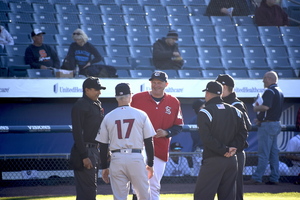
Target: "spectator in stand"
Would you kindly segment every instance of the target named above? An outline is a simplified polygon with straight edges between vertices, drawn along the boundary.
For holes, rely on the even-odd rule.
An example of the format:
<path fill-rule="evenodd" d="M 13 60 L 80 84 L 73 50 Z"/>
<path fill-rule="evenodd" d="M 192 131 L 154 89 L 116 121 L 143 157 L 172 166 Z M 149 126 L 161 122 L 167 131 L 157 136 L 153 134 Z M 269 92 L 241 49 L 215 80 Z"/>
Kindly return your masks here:
<path fill-rule="evenodd" d="M 278 4 L 278 0 L 262 0 L 260 6 L 256 9 L 255 16 L 255 21 L 258 27 L 259 26 L 287 26 L 289 25 L 288 16 L 284 11 Z"/>
<path fill-rule="evenodd" d="M 14 41 L 12 37 L 8 31 L 6 30 L 4 26 L 0 26 L 0 42 L 1 50 L 3 50 L 5 45 L 14 45 Z"/>
<path fill-rule="evenodd" d="M 155 67 L 160 70 L 173 69 L 177 70 L 182 68 L 184 62 L 181 56 L 178 48 L 178 44 L 176 42 L 178 39 L 178 33 L 174 30 L 170 30 L 167 35 L 167 36 L 157 40 L 153 45 L 153 62 Z"/>
<path fill-rule="evenodd" d="M 34 29 L 31 33 L 32 41 L 33 39 L 33 44 L 30 45 L 26 48 L 25 53 L 25 63 L 30 65 L 32 67 L 30 68 L 41 69 L 45 69 L 60 68 L 60 62 L 56 51 L 52 47 L 48 45 L 43 43 L 43 34 L 47 34 L 39 29 Z"/>
<path fill-rule="evenodd" d="M 67 64 L 62 68 L 70 69 L 68 70 L 74 70 L 78 65 L 79 69 L 79 75 L 100 77 L 99 75 L 101 71 L 101 67 L 99 65 L 95 65 L 95 63 L 101 62 L 102 58 L 102 57 L 98 51 L 94 46 L 94 45 L 89 42 L 88 41 L 88 37 L 85 32 L 81 29 L 76 29 L 73 33 L 72 37 L 75 42 L 74 42 L 70 45 L 68 53 L 66 58 L 63 64 Z"/>
<path fill-rule="evenodd" d="M 205 15 L 210 16 L 246 16 L 251 14 L 249 6 L 247 0 L 210 0 L 209 5 L 208 3 L 207 9 Z"/>
<path fill-rule="evenodd" d="M 178 155 L 175 155 L 171 156 L 166 164 L 166 168 L 165 171 L 164 176 L 190 176 L 191 174 L 191 172 L 188 163 L 187 158 L 186 158 L 183 156 Z M 170 145 L 170 151 L 173 152 L 181 152 L 182 147 L 183 148 L 179 142 L 175 142 Z"/>

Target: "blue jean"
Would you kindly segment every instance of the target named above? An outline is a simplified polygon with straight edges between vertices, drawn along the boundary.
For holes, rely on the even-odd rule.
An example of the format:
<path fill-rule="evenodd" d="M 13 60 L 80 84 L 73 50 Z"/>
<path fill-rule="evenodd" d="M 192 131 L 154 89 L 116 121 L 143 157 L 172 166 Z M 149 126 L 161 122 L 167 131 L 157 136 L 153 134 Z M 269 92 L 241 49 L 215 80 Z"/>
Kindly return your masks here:
<path fill-rule="evenodd" d="M 269 179 L 269 181 L 274 182 L 278 182 L 280 177 L 279 172 L 279 154 L 278 156 L 279 150 L 277 144 L 277 138 L 281 130 L 281 125 L 279 121 L 277 122 L 262 122 L 260 127 L 258 127 L 258 133 L 257 131 L 258 141 L 258 164 L 255 172 L 252 176 L 252 177 L 255 181 L 262 182 L 262 176 L 264 175 L 267 165 L 270 164 L 271 173 Z"/>

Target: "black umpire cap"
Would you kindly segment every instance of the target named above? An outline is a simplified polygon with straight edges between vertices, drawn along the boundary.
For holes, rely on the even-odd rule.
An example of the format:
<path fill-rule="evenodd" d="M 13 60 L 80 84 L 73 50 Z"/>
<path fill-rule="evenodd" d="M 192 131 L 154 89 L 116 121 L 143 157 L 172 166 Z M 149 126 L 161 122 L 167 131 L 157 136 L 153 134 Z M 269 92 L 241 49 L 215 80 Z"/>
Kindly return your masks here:
<path fill-rule="evenodd" d="M 99 78 L 95 77 L 90 77 L 86 79 L 83 84 L 83 89 L 88 88 L 93 88 L 97 90 L 101 90 L 101 89 L 105 90 L 107 88 L 103 86 L 100 83 L 100 82 Z"/>
<path fill-rule="evenodd" d="M 211 81 L 207 84 L 206 89 L 202 90 L 204 93 L 205 91 L 219 95 L 221 95 L 223 91 L 223 87 L 222 86 L 219 82 L 215 81 Z"/>

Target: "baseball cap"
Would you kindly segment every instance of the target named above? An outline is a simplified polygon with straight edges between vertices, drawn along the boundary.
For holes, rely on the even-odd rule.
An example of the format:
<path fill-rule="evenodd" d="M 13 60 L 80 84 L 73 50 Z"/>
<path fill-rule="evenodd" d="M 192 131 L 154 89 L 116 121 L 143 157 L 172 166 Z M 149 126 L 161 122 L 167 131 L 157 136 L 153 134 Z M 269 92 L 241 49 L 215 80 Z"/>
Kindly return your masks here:
<path fill-rule="evenodd" d="M 225 74 L 221 74 L 217 77 L 216 81 L 217 81 L 223 85 L 228 85 L 226 86 L 234 87 L 234 79 L 229 75 Z"/>
<path fill-rule="evenodd" d="M 164 82 L 167 82 L 168 78 L 168 75 L 164 72 L 160 71 L 157 71 L 153 72 L 150 79 L 148 80 L 150 81 L 154 79 L 156 79 L 160 80 Z"/>
<path fill-rule="evenodd" d="M 171 150 L 181 150 L 183 148 L 179 142 L 175 142 L 171 144 L 170 147 Z"/>
<path fill-rule="evenodd" d="M 115 88 L 116 96 L 121 96 L 129 94 L 131 94 L 131 90 L 129 84 L 127 83 L 122 83 L 118 84 Z"/>
<path fill-rule="evenodd" d="M 176 30 L 171 30 L 167 33 L 167 37 L 165 38 L 170 38 L 178 40 L 178 34 Z"/>
<path fill-rule="evenodd" d="M 101 86 L 99 78 L 95 77 L 90 77 L 86 79 L 83 84 L 83 88 L 93 88 L 97 90 L 101 90 L 101 89 L 105 90 L 107 88 L 102 86 Z"/>
<path fill-rule="evenodd" d="M 222 93 L 222 89 L 223 90 L 222 86 L 219 82 L 215 81 L 211 81 L 207 84 L 206 89 L 202 90 L 203 92 L 205 91 L 219 95 L 223 94 Z"/>
<path fill-rule="evenodd" d="M 31 37 L 33 37 L 40 34 L 47 34 L 39 29 L 34 29 L 31 33 Z"/>

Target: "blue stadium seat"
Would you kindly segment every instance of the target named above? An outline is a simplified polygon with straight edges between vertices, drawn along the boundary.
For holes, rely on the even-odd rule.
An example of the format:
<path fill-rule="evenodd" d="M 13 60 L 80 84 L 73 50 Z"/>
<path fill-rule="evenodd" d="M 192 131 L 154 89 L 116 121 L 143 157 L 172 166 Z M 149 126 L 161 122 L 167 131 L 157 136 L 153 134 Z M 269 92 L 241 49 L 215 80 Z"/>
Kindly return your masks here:
<path fill-rule="evenodd" d="M 129 48 L 131 53 L 131 57 L 136 58 L 144 57 L 148 58 L 152 58 L 152 49 L 151 47 L 147 47 L 143 46 L 142 47 L 136 46 L 130 46 Z"/>
<path fill-rule="evenodd" d="M 112 36 L 118 35 L 122 35 L 126 36 L 127 34 L 125 26 L 116 26 L 110 25 L 112 26 L 104 26 L 104 33 L 107 35 L 114 35 Z"/>
<path fill-rule="evenodd" d="M 207 7 L 207 5 L 194 5 L 192 6 L 188 6 L 189 14 L 191 16 L 203 16 L 205 14 Z"/>
<path fill-rule="evenodd" d="M 50 34 L 48 33 L 44 35 L 43 38 L 45 44 L 52 45 L 58 45 L 58 42 L 56 41 L 55 34 Z"/>
<path fill-rule="evenodd" d="M 182 0 L 184 5 L 187 6 L 194 6 L 207 5 L 206 1 L 204 0 Z"/>
<path fill-rule="evenodd" d="M 93 0 L 70 0 L 71 3 L 75 5 L 84 4 L 92 4 L 90 5 L 94 4 L 93 1 Z"/>
<path fill-rule="evenodd" d="M 2 56 L 1 59 L 4 64 L 5 67 L 6 65 L 8 72 L 8 77 L 25 77 L 27 76 L 27 72 L 26 70 L 30 68 L 30 65 L 26 65 L 25 63 L 24 56 L 24 52 L 22 52 L 23 54 L 16 55 L 10 56 Z"/>
<path fill-rule="evenodd" d="M 148 25 L 152 26 L 156 26 L 161 25 L 166 26 L 170 25 L 167 17 L 165 16 L 157 15 L 159 16 L 149 15 L 145 17 L 148 24 Z"/>
<path fill-rule="evenodd" d="M 168 16 L 168 20 L 170 25 L 175 26 L 188 26 L 193 25 L 190 22 L 189 17 L 187 16 L 181 15 L 177 15 L 179 16 Z"/>
<path fill-rule="evenodd" d="M 78 11 L 82 14 L 97 14 L 97 15 L 101 14 L 101 12 L 100 8 L 94 5 L 88 4 L 79 4 L 78 6 L 77 4 Z"/>
<path fill-rule="evenodd" d="M 51 13 L 33 13 L 33 17 L 35 21 L 35 23 L 39 23 L 39 24 L 43 23 L 47 23 L 56 24 L 58 23 L 58 21 L 55 17 L 55 14 Z"/>
<path fill-rule="evenodd" d="M 198 51 L 200 59 L 201 58 L 219 58 L 221 57 L 221 53 L 219 49 L 219 47 L 207 47 L 203 46 L 205 47 L 198 47 Z"/>
<path fill-rule="evenodd" d="M 68 24 L 66 25 L 72 24 L 79 25 L 80 23 L 80 22 L 79 18 L 77 14 L 71 14 L 65 13 L 67 14 L 61 13 L 60 14 L 56 14 L 57 22 L 60 24 Z"/>
<path fill-rule="evenodd" d="M 260 37 L 256 36 L 238 36 L 238 38 L 240 45 L 244 47 L 251 46 L 262 46 L 262 44 L 260 40 Z"/>
<path fill-rule="evenodd" d="M 276 26 L 258 26 L 258 30 L 260 35 L 269 35 L 280 36 L 281 34 L 280 29 Z"/>
<path fill-rule="evenodd" d="M 243 58 L 244 56 L 243 52 L 242 47 L 221 47 L 220 49 L 222 57 L 225 58 Z"/>
<path fill-rule="evenodd" d="M 210 25 L 212 26 L 213 24 L 209 16 L 206 16 L 199 15 L 195 16 L 190 16 L 190 21 L 193 26 L 205 26 Z"/>
<path fill-rule="evenodd" d="M 288 52 L 289 56 L 289 57 L 294 58 L 300 58 L 300 46 L 295 46 L 297 47 L 287 47 Z"/>
<path fill-rule="evenodd" d="M 8 15 L 4 12 L 0 12 L 0 21 L 3 23 L 18 23 L 18 20 L 16 19 L 12 20 L 12 15 L 6 16 Z M 32 16 L 31 17 L 32 19 Z"/>
<path fill-rule="evenodd" d="M 45 32 L 47 33 L 45 34 L 56 34 L 60 33 L 58 31 L 57 24 L 32 24 L 33 29 L 39 29 Z M 29 33 L 32 31 L 28 32 Z"/>
<path fill-rule="evenodd" d="M 168 76 L 168 78 L 172 78 L 170 79 L 175 78 L 179 78 L 179 76 L 177 70 L 169 69 L 167 70 L 155 70 L 157 71 L 161 71 L 165 72 Z"/>
<path fill-rule="evenodd" d="M 0 12 L 6 13 L 7 12 L 11 12 L 11 10 L 7 3 L 3 1 L 0 1 Z"/>
<path fill-rule="evenodd" d="M 288 51 L 287 50 L 285 46 L 278 47 L 268 46 L 270 47 L 265 47 L 266 52 L 267 56 L 267 57 L 272 58 L 285 58 L 289 57 Z"/>
<path fill-rule="evenodd" d="M 101 15 L 97 14 L 81 14 L 80 16 L 79 14 L 80 24 L 86 24 L 84 25 L 90 24 L 94 24 L 99 26 L 103 25 L 104 21 L 103 23 Z"/>
<path fill-rule="evenodd" d="M 153 16 L 160 16 L 158 15 L 167 16 L 168 14 L 166 9 L 164 9 L 166 8 L 160 5 L 145 5 L 144 8 L 146 15 Z"/>
<path fill-rule="evenodd" d="M 264 77 L 265 73 L 269 71 L 269 69 L 250 69 L 252 70 L 248 70 L 248 73 L 250 78 L 261 79 Z"/>
<path fill-rule="evenodd" d="M 139 4 L 144 6 L 147 5 L 160 5 L 161 6 L 162 5 L 160 1 L 161 0 L 138 0 L 138 2 Z"/>
<path fill-rule="evenodd" d="M 200 66 L 203 69 L 226 69 L 223 66 L 222 62 L 221 62 L 220 58 L 201 58 L 200 56 L 199 60 Z"/>
<path fill-rule="evenodd" d="M 238 26 L 236 27 L 238 35 L 239 36 L 246 36 L 248 37 L 259 36 L 259 33 L 257 29 L 257 26 Z"/>
<path fill-rule="evenodd" d="M 59 45 L 65 45 L 69 46 L 70 44 L 74 42 L 70 34 L 70 36 L 68 35 L 63 35 L 57 34 L 56 33 L 55 38 Z"/>
<path fill-rule="evenodd" d="M 123 12 L 120 6 L 116 5 L 110 5 L 112 4 L 105 5 L 101 5 L 100 3 L 100 9 L 102 14 L 107 15 L 122 15 L 123 13 Z"/>
<path fill-rule="evenodd" d="M 206 78 L 214 79 L 220 74 L 224 74 L 225 72 L 224 70 L 218 69 L 212 69 L 208 70 L 202 70 L 203 77 Z"/>
<path fill-rule="evenodd" d="M 268 58 L 266 59 L 268 64 L 272 69 L 276 69 L 283 68 L 285 69 L 292 68 L 288 58 Z"/>
<path fill-rule="evenodd" d="M 149 38 L 148 35 L 140 35 L 136 36 L 128 35 L 127 38 L 128 44 L 131 46 L 147 46 L 151 47 L 152 45 L 152 43 L 151 43 Z"/>
<path fill-rule="evenodd" d="M 222 47 L 225 46 L 232 46 L 239 47 L 240 45 L 240 44 L 237 37 L 233 36 L 217 36 L 216 38 L 218 45 Z"/>
<path fill-rule="evenodd" d="M 56 12 L 59 13 L 64 14 L 62 13 L 78 14 L 79 14 L 79 12 L 76 6 L 72 4 L 61 4 L 57 3 L 56 5 L 55 3 Z"/>
<path fill-rule="evenodd" d="M 234 23 L 235 24 L 239 26 L 245 26 L 249 25 L 253 26 L 254 25 L 254 21 L 252 17 L 246 16 L 233 16 L 232 19 Z"/>
<path fill-rule="evenodd" d="M 47 69 L 27 69 L 27 74 L 29 78 L 47 78 L 54 77 L 54 75 L 53 70 Z"/>
<path fill-rule="evenodd" d="M 115 3 L 120 6 L 125 5 L 139 5 L 138 1 L 136 0 L 115 0 Z"/>
<path fill-rule="evenodd" d="M 180 69 L 182 70 L 178 70 L 179 79 L 180 78 L 186 79 L 195 78 L 200 78 L 202 77 L 202 73 L 198 70 L 188 69 Z"/>
<path fill-rule="evenodd" d="M 148 24 L 144 16 L 142 15 L 125 15 L 124 18 L 124 20 L 127 26 L 128 25 L 132 26 L 135 25 L 142 25 L 146 26 Z"/>
<path fill-rule="evenodd" d="M 183 46 L 179 48 L 179 51 L 181 55 L 184 59 L 190 57 L 198 57 L 198 55 L 197 48 L 195 47 L 185 47 Z"/>
<path fill-rule="evenodd" d="M 216 36 L 224 37 L 225 36 L 237 36 L 236 26 L 235 28 L 235 26 L 217 25 L 215 27 Z"/>
<path fill-rule="evenodd" d="M 198 57 L 190 57 L 186 58 L 182 58 L 184 59 L 184 64 L 182 68 L 183 69 L 198 69 L 198 70 L 200 69 L 200 65 L 199 62 Z"/>
<path fill-rule="evenodd" d="M 216 36 L 216 35 L 215 31 L 214 26 L 195 26 L 193 27 L 195 36 L 196 37 L 210 36 L 212 37 Z"/>
<path fill-rule="evenodd" d="M 215 47 L 219 45 L 217 42 L 216 37 L 208 36 L 195 36 L 194 39 L 196 45 L 200 47 L 205 46 L 213 46 Z"/>
<path fill-rule="evenodd" d="M 89 34 L 88 36 L 88 40 L 91 44 L 101 46 L 101 45 L 103 46 L 107 45 L 105 41 L 104 40 L 103 36 L 98 34 Z"/>
<path fill-rule="evenodd" d="M 122 15 L 106 14 L 108 15 L 102 15 L 102 20 L 105 26 L 106 25 L 121 25 L 121 26 L 123 25 L 124 27 L 125 23 L 125 22 Z"/>
<path fill-rule="evenodd" d="M 89 36 L 91 34 L 105 35 L 103 27 L 95 24 L 83 24 L 85 25 L 81 25 L 80 28 Z"/>
<path fill-rule="evenodd" d="M 30 34 L 33 29 L 33 26 L 32 28 L 31 24 L 12 23 L 8 23 L 7 26 L 8 24 L 8 30 L 10 34 L 19 34 L 20 32 Z"/>
<path fill-rule="evenodd" d="M 131 78 L 131 77 L 128 70 L 124 69 L 118 69 L 116 73 L 117 74 L 119 78 Z"/>
<path fill-rule="evenodd" d="M 269 35 L 261 35 L 260 37 L 261 43 L 265 46 L 284 46 L 284 44 L 282 40 L 281 36 Z"/>
<path fill-rule="evenodd" d="M 244 58 L 244 60 L 245 66 L 249 69 L 266 69 L 266 68 L 270 69 L 270 67 L 269 67 L 267 62 L 265 58 L 264 57 L 262 58 Z"/>
<path fill-rule="evenodd" d="M 56 12 L 55 8 L 52 4 L 46 3 L 32 3 L 32 6 L 35 13 L 54 13 Z"/>
<path fill-rule="evenodd" d="M 160 0 L 162 5 L 164 6 L 179 5 L 183 5 L 183 4 L 182 0 Z"/>
<path fill-rule="evenodd" d="M 244 59 L 242 58 L 221 58 L 223 65 L 226 69 L 246 69 L 245 62 L 244 64 Z"/>
<path fill-rule="evenodd" d="M 170 27 L 166 26 L 149 26 L 148 28 L 149 32 L 149 36 L 150 38 L 155 35 L 155 36 L 159 36 L 159 38 L 164 37 L 166 37 L 167 34 L 170 29 Z"/>
<path fill-rule="evenodd" d="M 69 48 L 69 46 L 57 45 L 56 47 L 55 45 L 57 53 L 60 60 L 63 60 L 67 55 Z"/>
<path fill-rule="evenodd" d="M 149 32 L 147 27 L 140 25 L 130 25 L 126 26 L 126 28 L 128 36 L 149 36 Z"/>
<path fill-rule="evenodd" d="M 128 46 L 128 44 L 126 36 L 119 36 L 121 35 L 117 36 L 119 35 L 114 36 L 110 35 L 105 35 L 104 37 L 105 43 L 106 45 L 113 46 Z"/>
<path fill-rule="evenodd" d="M 129 72 L 131 76 L 131 78 L 150 78 L 153 72 L 153 70 L 141 69 L 135 69 L 133 70 L 129 70 Z"/>
<path fill-rule="evenodd" d="M 154 66 L 152 62 L 152 58 L 142 57 L 139 57 L 135 58 L 130 58 L 130 60 L 129 61 L 132 67 L 132 68 L 137 69 L 149 69 L 154 70 L 155 67 Z"/>
<path fill-rule="evenodd" d="M 300 32 L 299 35 L 286 35 L 282 36 L 283 43 L 287 46 L 289 47 L 292 46 L 300 46 Z"/>
<path fill-rule="evenodd" d="M 122 9 L 124 14 L 129 15 L 134 15 L 132 14 L 139 15 L 144 15 L 146 14 L 144 8 L 142 6 L 138 5 L 122 5 Z"/>
<path fill-rule="evenodd" d="M 122 69 L 132 69 L 132 68 L 127 58 L 128 57 L 104 57 L 104 61 L 106 65 L 109 65 L 115 67 L 117 70 Z"/>
<path fill-rule="evenodd" d="M 278 77 L 279 78 L 295 78 L 297 77 L 295 71 L 292 69 L 275 69 L 277 70 L 273 70 L 277 73 Z"/>
<path fill-rule="evenodd" d="M 33 8 L 30 3 L 24 2 L 18 2 L 20 3 L 15 2 L 11 2 L 9 3 L 8 3 L 12 13 L 16 14 L 17 13 L 33 13 L 35 12 Z"/>
<path fill-rule="evenodd" d="M 1 23 L 2 22 L 19 23 L 27 23 L 32 24 L 38 22 L 32 17 L 34 16 L 30 13 L 7 13 L 8 17 L 3 13 L 4 17 L 0 15 L 0 16 Z M 7 18 L 7 22 L 5 18 L 5 16 Z M 0 13 L 1 15 L 2 13 Z"/>
<path fill-rule="evenodd" d="M 193 26 L 184 26 L 176 25 L 172 25 L 171 28 L 172 29 L 177 31 L 179 36 L 179 37 L 186 36 L 193 37 L 194 35 Z"/>
<path fill-rule="evenodd" d="M 182 5 L 182 4 L 180 5 L 170 5 L 166 6 L 166 8 L 168 15 L 174 16 L 179 15 L 189 16 L 189 11 L 187 7 Z"/>
<path fill-rule="evenodd" d="M 179 48 L 180 48 L 184 46 L 191 47 L 196 47 L 196 45 L 193 37 L 189 36 L 179 36 L 178 41 Z"/>
<path fill-rule="evenodd" d="M 27 45 L 6 45 L 5 48 L 6 52 L 8 56 L 24 56 L 26 48 L 29 46 Z"/>
<path fill-rule="evenodd" d="M 57 26 L 58 28 L 58 32 L 59 34 L 71 37 L 74 31 L 75 30 L 79 28 L 77 24 L 58 24 Z M 87 34 L 89 33 L 87 32 L 86 32 Z M 47 33 L 46 30 L 45 32 Z"/>
<path fill-rule="evenodd" d="M 234 78 L 249 78 L 248 71 L 249 70 L 243 69 L 228 69 L 230 70 L 225 70 L 225 73 L 233 77 Z"/>
<path fill-rule="evenodd" d="M 292 68 L 295 69 L 299 70 L 300 68 L 300 58 L 289 58 L 290 63 Z"/>
<path fill-rule="evenodd" d="M 11 35 L 14 40 L 14 44 L 19 45 L 28 45 L 32 43 L 31 38 L 30 38 L 28 33 L 22 34 L 23 33 L 18 33 L 16 34 L 11 34 Z"/>
<path fill-rule="evenodd" d="M 243 50 L 245 58 L 266 58 L 267 55 L 264 47 L 256 46 L 245 46 L 247 47 L 243 47 Z"/>
<path fill-rule="evenodd" d="M 233 26 L 234 24 L 232 20 L 231 21 L 231 17 L 227 16 L 210 16 L 211 20 L 213 25 L 219 26 L 220 25 L 222 26 L 227 25 L 231 25 Z"/>
<path fill-rule="evenodd" d="M 280 27 L 280 31 L 282 35 L 282 36 L 291 35 L 299 36 L 300 34 L 300 27 L 298 26 L 280 26 L 279 29 Z"/>
<path fill-rule="evenodd" d="M 102 57 L 107 57 L 106 48 L 105 46 L 101 45 L 95 45 L 95 47 L 98 51 Z"/>
<path fill-rule="evenodd" d="M 101 5 L 115 5 L 116 4 L 115 0 L 93 0 L 94 4 L 98 6 Z"/>
<path fill-rule="evenodd" d="M 106 50 L 108 57 L 112 57 L 110 58 L 117 57 L 130 57 L 130 52 L 128 48 L 129 47 L 121 46 L 106 46 Z"/>

